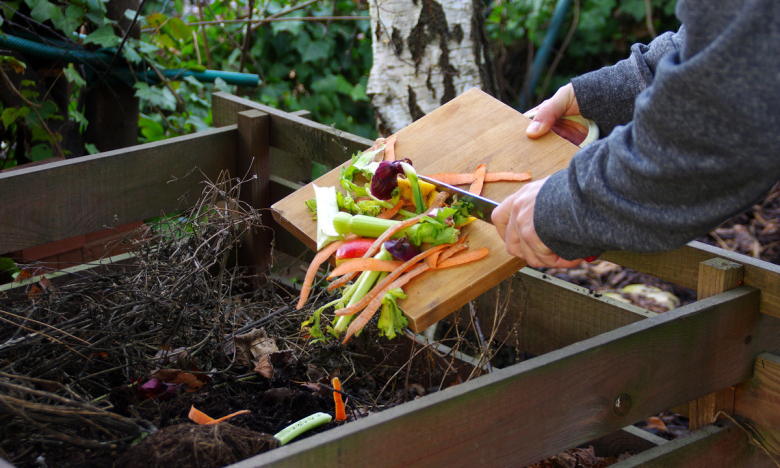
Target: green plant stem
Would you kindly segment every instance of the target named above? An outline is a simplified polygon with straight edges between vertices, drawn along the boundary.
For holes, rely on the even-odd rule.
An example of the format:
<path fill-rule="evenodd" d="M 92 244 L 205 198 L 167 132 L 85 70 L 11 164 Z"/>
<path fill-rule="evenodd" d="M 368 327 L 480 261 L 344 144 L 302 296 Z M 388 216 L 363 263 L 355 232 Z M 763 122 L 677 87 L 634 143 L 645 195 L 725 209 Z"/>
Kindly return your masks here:
<path fill-rule="evenodd" d="M 302 433 L 329 422 L 333 419 L 329 414 L 320 412 L 311 415 L 292 424 L 273 436 L 279 440 L 280 445 L 284 445 Z"/>

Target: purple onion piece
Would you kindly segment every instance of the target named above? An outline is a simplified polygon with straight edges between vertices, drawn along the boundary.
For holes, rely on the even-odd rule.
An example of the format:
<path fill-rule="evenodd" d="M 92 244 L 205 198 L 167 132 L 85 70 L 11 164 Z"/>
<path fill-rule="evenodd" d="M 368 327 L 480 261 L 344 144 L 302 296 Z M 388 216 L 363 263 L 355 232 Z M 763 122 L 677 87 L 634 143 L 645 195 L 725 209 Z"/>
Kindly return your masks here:
<path fill-rule="evenodd" d="M 383 200 L 387 200 L 391 199 L 393 190 L 398 186 L 397 179 L 397 175 L 404 173 L 401 163 L 405 162 L 410 165 L 412 161 L 406 160 L 388 161 L 382 161 L 377 168 L 371 180 L 371 194 L 378 199 Z"/>
<path fill-rule="evenodd" d="M 397 239 L 391 239 L 385 242 L 384 245 L 385 249 L 395 258 L 404 262 L 409 260 L 419 254 L 419 250 L 405 237 Z"/>

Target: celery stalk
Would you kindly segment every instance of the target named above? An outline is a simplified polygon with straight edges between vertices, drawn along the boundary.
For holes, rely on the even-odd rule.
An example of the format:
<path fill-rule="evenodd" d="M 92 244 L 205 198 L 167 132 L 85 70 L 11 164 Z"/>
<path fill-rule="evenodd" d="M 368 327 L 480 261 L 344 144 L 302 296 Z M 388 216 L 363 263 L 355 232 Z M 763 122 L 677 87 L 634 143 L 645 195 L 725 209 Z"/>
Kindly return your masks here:
<path fill-rule="evenodd" d="M 354 292 L 347 303 L 347 307 L 352 305 L 360 300 L 369 292 L 376 282 L 388 274 L 388 272 L 370 271 L 365 271 L 360 275 L 353 288 Z M 333 328 L 333 332 L 338 335 L 345 331 L 350 323 L 355 318 L 355 314 L 351 315 L 340 316 Z M 375 255 L 374 258 L 384 260 L 392 260 L 391 254 L 382 246 L 380 252 Z"/>
<path fill-rule="evenodd" d="M 415 200 L 414 201 L 416 209 L 416 213 L 419 214 L 425 210 L 426 206 L 422 193 L 416 171 L 410 164 L 401 161 L 401 166 L 403 169 L 406 176 L 411 184 Z"/>

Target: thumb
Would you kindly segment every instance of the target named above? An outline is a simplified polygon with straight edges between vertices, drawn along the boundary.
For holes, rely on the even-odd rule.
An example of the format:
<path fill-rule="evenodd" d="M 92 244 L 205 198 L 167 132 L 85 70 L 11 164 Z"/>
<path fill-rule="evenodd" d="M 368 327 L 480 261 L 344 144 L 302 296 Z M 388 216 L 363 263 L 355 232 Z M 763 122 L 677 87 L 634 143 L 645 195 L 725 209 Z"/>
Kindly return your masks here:
<path fill-rule="evenodd" d="M 548 133 L 559 117 L 554 113 L 554 106 L 550 105 L 546 100 L 537 110 L 532 121 L 529 125 L 526 130 L 527 135 L 532 138 L 536 138 Z"/>

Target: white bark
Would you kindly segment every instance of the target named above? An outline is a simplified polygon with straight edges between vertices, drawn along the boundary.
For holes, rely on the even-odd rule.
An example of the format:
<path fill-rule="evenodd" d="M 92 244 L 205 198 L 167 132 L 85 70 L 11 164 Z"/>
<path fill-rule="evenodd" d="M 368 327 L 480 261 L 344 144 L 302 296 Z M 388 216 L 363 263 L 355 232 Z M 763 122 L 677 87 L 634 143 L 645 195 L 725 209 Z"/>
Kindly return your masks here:
<path fill-rule="evenodd" d="M 373 42 L 373 63 L 367 88 L 376 112 L 378 132 L 383 135 L 394 133 L 472 87 L 479 87 L 491 93 L 491 85 L 484 55 L 483 36 L 481 29 L 483 0 L 370 0 L 370 8 Z"/>

